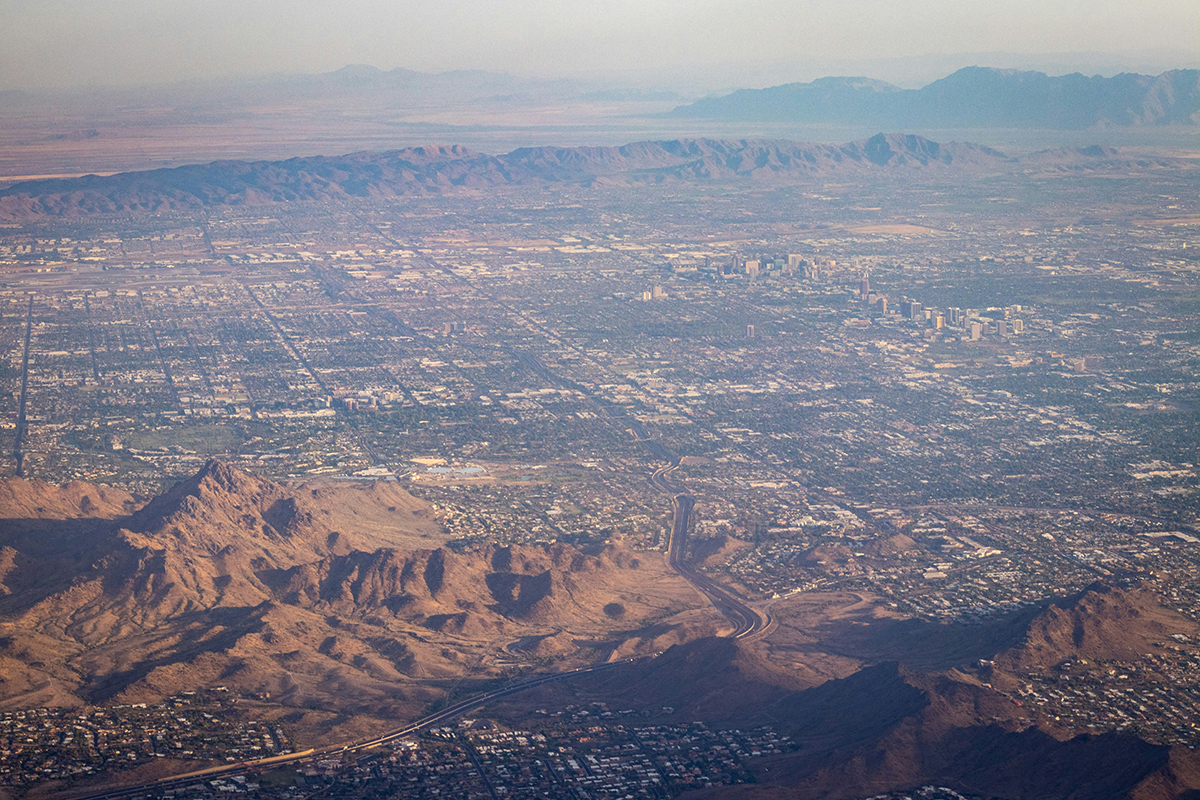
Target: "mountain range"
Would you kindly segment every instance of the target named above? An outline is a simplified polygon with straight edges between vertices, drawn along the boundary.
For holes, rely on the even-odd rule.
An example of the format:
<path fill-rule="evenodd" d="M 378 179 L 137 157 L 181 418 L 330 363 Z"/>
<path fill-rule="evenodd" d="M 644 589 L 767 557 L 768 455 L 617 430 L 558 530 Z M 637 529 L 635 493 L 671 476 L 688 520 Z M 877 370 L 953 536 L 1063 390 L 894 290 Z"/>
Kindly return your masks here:
<path fill-rule="evenodd" d="M 527 147 L 492 156 L 459 146 L 437 146 L 269 161 L 228 161 L 103 176 L 27 181 L 0 190 L 0 220 L 20 221 L 42 217 L 74 217 L 95 214 L 192 210 L 213 206 L 248 205 L 301 201 L 326 202 L 514 186 L 563 186 L 574 187 L 648 185 L 677 182 L 722 183 L 800 183 L 836 177 L 921 174 L 962 175 L 1026 169 L 1042 172 L 1194 167 L 1192 160 L 1173 158 L 1128 158 L 1111 149 L 1095 147 L 1044 151 L 1019 160 L 977 143 L 939 143 L 914 134 L 879 134 L 868 139 L 837 145 L 775 140 L 684 139 L 637 142 L 617 147 Z"/>
<path fill-rule="evenodd" d="M 1074 596 L 1049 600 L 970 626 L 905 619 L 855 592 L 814 592 L 781 599 L 771 606 L 779 626 L 764 638 L 724 639 L 731 627 L 657 553 L 559 544 L 448 549 L 431 508 L 394 482 L 279 484 L 214 460 L 153 500 L 77 481 L 60 487 L 11 477 L 0 485 L 0 710 L 150 702 L 185 691 L 225 686 L 236 696 L 264 697 L 304 742 L 331 744 L 397 726 L 443 699 L 448 685 L 468 692 L 517 664 L 550 671 L 636 655 L 651 656 L 534 688 L 487 705 L 486 714 L 519 726 L 538 725 L 536 710 L 599 701 L 664 721 L 683 719 L 744 728 L 768 723 L 797 742 L 797 751 L 752 760 L 756 785 L 715 789 L 706 796 L 762 799 L 852 798 L 935 782 L 986 797 L 1163 800 L 1200 793 L 1200 755 L 1186 747 L 1150 743 L 1131 731 L 1079 735 L 1051 711 L 1022 701 L 1032 675 L 1091 685 L 1114 665 L 1144 659 L 1165 641 L 1200 641 L 1200 624 L 1161 604 L 1149 588 L 1096 585 Z"/>
<path fill-rule="evenodd" d="M 1021 128 L 1082 129 L 1097 126 L 1194 126 L 1200 123 L 1200 70 L 1173 70 L 1154 76 L 1126 73 L 1109 78 L 1079 75 L 1049 76 L 1040 72 L 968 67 L 918 89 L 903 89 L 881 81 L 858 77 L 827 77 L 808 83 L 793 83 L 760 89 L 746 89 L 680 106 L 669 113 L 673 118 L 701 118 L 737 121 L 870 124 L 886 128 Z"/>
<path fill-rule="evenodd" d="M 410 716 L 438 697 L 437 681 L 491 676 L 495 649 L 519 640 L 528 654 L 572 664 L 659 650 L 688 639 L 718 633 L 726 624 L 657 554 L 632 553 L 609 547 L 584 551 L 567 545 L 487 548 L 466 554 L 449 550 L 431 509 L 391 481 L 360 485 L 334 484 L 281 485 L 216 461 L 148 503 L 111 488 L 74 483 L 59 487 L 18 479 L 0 481 L 6 519 L 0 520 L 0 709 L 148 701 L 216 681 L 248 694 L 266 692 L 300 713 L 359 712 L 373 719 Z"/>

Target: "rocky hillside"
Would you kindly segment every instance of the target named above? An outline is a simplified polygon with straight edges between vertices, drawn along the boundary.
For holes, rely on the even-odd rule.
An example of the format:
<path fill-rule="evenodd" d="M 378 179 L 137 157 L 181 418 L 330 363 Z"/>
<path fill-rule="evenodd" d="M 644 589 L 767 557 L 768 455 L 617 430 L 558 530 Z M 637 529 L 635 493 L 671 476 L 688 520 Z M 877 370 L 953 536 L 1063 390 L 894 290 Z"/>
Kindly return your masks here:
<path fill-rule="evenodd" d="M 118 494 L 98 487 L 37 487 L 24 493 L 38 498 L 50 519 L 6 519 L 0 526 L 0 708 L 154 698 L 219 682 L 249 693 L 269 692 L 287 706 L 413 714 L 436 694 L 428 680 L 489 675 L 508 645 L 570 664 L 602 660 L 614 653 L 644 652 L 720 631 L 724 621 L 656 556 L 604 548 L 585 552 L 569 546 L 494 548 L 465 554 L 447 550 L 426 506 L 394 484 L 284 486 L 215 462 L 132 513 L 116 516 Z M 90 496 L 107 517 L 59 519 L 81 496 Z M 13 483 L 0 489 L 17 495 L 29 487 Z"/>
<path fill-rule="evenodd" d="M 765 641 L 699 640 L 672 648 L 658 659 L 575 680 L 574 685 L 541 687 L 523 703 L 557 708 L 583 698 L 648 709 L 671 708 L 665 719 L 701 719 L 716 727 L 750 727 L 767 724 L 795 739 L 797 751 L 755 761 L 756 785 L 718 789 L 704 796 L 749 800 L 852 799 L 929 784 L 950 786 L 969 796 L 996 798 L 1046 798 L 1167 800 L 1200 790 L 1200 757 L 1187 746 L 1148 742 L 1131 730 L 1074 728 L 1059 711 L 1033 703 L 1022 691 L 1034 675 L 1055 674 L 1055 665 L 1070 664 L 1070 681 L 1084 680 L 1090 690 L 1123 659 L 1141 659 L 1177 634 L 1195 642 L 1200 625 L 1163 606 L 1151 591 L 1095 585 L 1086 592 L 983 625 L 950 625 L 880 618 L 869 604 L 838 605 L 858 598 L 801 596 L 773 607 L 782 627 Z M 804 609 L 815 604 L 826 607 L 817 626 Z"/>

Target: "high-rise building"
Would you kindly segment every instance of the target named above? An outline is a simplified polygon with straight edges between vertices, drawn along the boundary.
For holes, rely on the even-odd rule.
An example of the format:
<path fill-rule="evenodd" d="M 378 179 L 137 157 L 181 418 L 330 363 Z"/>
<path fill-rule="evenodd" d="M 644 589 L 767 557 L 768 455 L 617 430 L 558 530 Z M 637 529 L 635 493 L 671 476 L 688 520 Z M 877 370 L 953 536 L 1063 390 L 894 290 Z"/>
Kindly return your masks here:
<path fill-rule="evenodd" d="M 1023 320 L 1019 319 L 1013 319 L 1012 322 L 1012 329 L 1014 334 L 1019 334 L 1023 333 L 1024 327 Z"/>
<path fill-rule="evenodd" d="M 748 324 L 746 327 L 746 338 L 755 338 L 755 326 L 752 324 Z"/>
<path fill-rule="evenodd" d="M 901 312 L 902 316 L 909 319 L 918 320 L 923 318 L 922 309 L 922 303 L 915 301 L 906 301 L 901 304 Z"/>
<path fill-rule="evenodd" d="M 666 297 L 666 293 L 661 285 L 655 285 L 652 292 L 652 297 L 655 299 L 662 299 Z"/>
<path fill-rule="evenodd" d="M 871 294 L 870 289 L 870 284 L 868 276 L 864 275 L 861 279 L 860 284 L 860 298 L 866 299 Z"/>
<path fill-rule="evenodd" d="M 969 326 L 969 332 L 971 341 L 978 341 L 981 337 L 983 330 L 983 325 L 979 322 L 971 322 Z"/>
<path fill-rule="evenodd" d="M 758 277 L 760 266 L 760 260 L 750 260 L 745 262 L 745 268 L 746 274 L 750 277 Z"/>

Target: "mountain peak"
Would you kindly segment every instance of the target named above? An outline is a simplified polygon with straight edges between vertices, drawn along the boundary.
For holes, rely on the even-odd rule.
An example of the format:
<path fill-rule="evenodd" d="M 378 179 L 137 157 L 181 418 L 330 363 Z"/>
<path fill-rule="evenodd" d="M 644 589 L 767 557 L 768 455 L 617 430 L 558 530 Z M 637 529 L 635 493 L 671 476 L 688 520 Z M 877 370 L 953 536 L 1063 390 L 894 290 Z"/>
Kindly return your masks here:
<path fill-rule="evenodd" d="M 240 471 L 224 460 L 214 458 L 207 461 L 201 469 L 195 476 L 195 480 L 201 483 L 205 481 L 212 481 L 223 487 L 230 488 L 244 478 L 249 477 L 247 473 Z"/>
<path fill-rule="evenodd" d="M 193 517 L 199 514 L 206 516 L 233 516 L 232 511 L 242 511 L 244 506 L 259 506 L 267 496 L 282 495 L 282 487 L 237 469 L 227 462 L 211 458 L 196 474 L 176 484 L 164 494 L 154 499 L 130 519 L 130 530 L 149 532 L 165 527 L 178 517 Z"/>

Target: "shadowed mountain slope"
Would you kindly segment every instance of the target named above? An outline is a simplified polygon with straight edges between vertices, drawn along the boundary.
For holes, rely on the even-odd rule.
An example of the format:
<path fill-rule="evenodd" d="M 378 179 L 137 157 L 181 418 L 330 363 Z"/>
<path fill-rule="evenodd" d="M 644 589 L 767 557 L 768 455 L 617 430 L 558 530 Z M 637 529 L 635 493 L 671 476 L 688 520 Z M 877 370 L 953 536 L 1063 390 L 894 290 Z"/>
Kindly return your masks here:
<path fill-rule="evenodd" d="M 861 661 L 838 677 L 806 687 L 796 685 L 797 669 L 782 668 L 771 659 L 789 622 L 786 605 L 774 607 L 781 620 L 780 632 L 763 642 L 703 639 L 670 648 L 660 658 L 574 679 L 567 685 L 539 687 L 524 706 L 562 707 L 571 702 L 605 702 L 609 708 L 641 708 L 662 721 L 701 720 L 716 728 L 745 728 L 768 724 L 795 741 L 796 751 L 754 761 L 757 785 L 712 789 L 702 796 L 762 800 L 823 798 L 846 800 L 930 784 L 950 786 L 972 796 L 1012 800 L 1132 798 L 1155 800 L 1185 796 L 1200 787 L 1200 757 L 1187 747 L 1152 744 L 1127 731 L 1076 735 L 1053 716 L 1018 700 L 1008 687 L 1019 686 L 1020 671 L 1085 656 L 1098 659 L 1125 657 L 1171 633 L 1196 634 L 1199 625 L 1162 606 L 1150 591 L 1097 585 L 1078 595 L 1022 611 L 991 625 L 903 624 L 894 619 L 845 614 L 807 631 L 811 647 L 804 657 L 819 658 L 822 653 L 856 652 Z M 876 627 L 880 629 L 847 642 L 847 634 Z M 909 647 L 900 647 L 898 638 L 916 637 Z M 921 654 L 929 648 L 941 649 L 934 657 Z"/>

